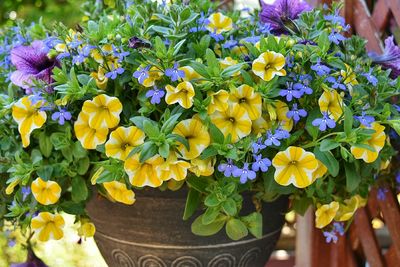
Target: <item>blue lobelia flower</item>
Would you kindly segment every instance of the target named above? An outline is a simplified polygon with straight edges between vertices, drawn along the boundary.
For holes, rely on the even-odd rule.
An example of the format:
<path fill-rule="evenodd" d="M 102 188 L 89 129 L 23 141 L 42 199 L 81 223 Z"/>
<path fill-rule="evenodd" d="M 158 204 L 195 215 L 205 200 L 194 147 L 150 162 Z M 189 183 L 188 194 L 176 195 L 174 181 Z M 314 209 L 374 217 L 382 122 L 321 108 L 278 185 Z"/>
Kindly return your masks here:
<path fill-rule="evenodd" d="M 243 41 L 253 44 L 258 43 L 256 42 L 260 41 L 260 36 L 255 36 L 254 31 L 252 31 L 251 36 L 244 38 Z"/>
<path fill-rule="evenodd" d="M 123 50 L 123 47 L 119 47 L 119 49 L 116 49 L 113 45 L 113 50 L 114 56 L 118 58 L 118 62 L 120 63 L 125 60 L 124 59 L 130 55 L 130 52 L 126 51 Z"/>
<path fill-rule="evenodd" d="M 261 169 L 261 172 L 267 172 L 269 167 L 271 166 L 271 161 L 267 158 L 263 158 L 262 155 L 253 155 L 255 161 L 252 164 L 252 170 L 256 172 L 260 171 Z"/>
<path fill-rule="evenodd" d="M 334 231 L 338 233 L 339 235 L 343 236 L 345 232 L 344 228 L 344 224 L 341 222 L 335 222 L 333 223 L 334 229 Z"/>
<path fill-rule="evenodd" d="M 176 62 L 175 62 L 173 67 L 165 70 L 165 74 L 168 78 L 169 76 L 173 82 L 185 77 L 185 72 L 183 70 L 179 70 L 179 64 Z"/>
<path fill-rule="evenodd" d="M 223 41 L 224 39 L 223 35 L 222 34 L 218 34 L 216 31 L 215 29 L 215 31 L 210 33 L 210 36 L 217 42 Z"/>
<path fill-rule="evenodd" d="M 336 79 L 335 77 L 331 76 L 330 76 L 325 79 L 325 81 L 326 81 L 330 83 L 331 83 L 331 87 L 334 89 L 337 89 L 346 90 L 346 86 L 342 83 L 342 76 L 340 76 Z"/>
<path fill-rule="evenodd" d="M 378 200 L 383 201 L 386 199 L 386 194 L 390 191 L 386 188 L 379 188 L 377 192 L 377 196 Z"/>
<path fill-rule="evenodd" d="M 105 78 L 106 77 L 110 79 L 114 80 L 116 79 L 118 75 L 120 75 L 124 73 L 125 69 L 121 67 L 116 68 L 113 66 L 111 70 L 112 71 L 110 71 L 105 74 Z"/>
<path fill-rule="evenodd" d="M 22 196 L 22 200 L 25 201 L 27 197 L 31 194 L 31 188 L 28 186 L 23 186 L 21 189 Z"/>
<path fill-rule="evenodd" d="M 234 36 L 232 35 L 231 35 L 229 40 L 226 41 L 222 46 L 223 48 L 228 49 L 232 49 L 234 47 L 238 45 L 238 41 L 234 40 Z"/>
<path fill-rule="evenodd" d="M 293 99 L 293 97 L 298 99 L 302 97 L 303 95 L 302 85 L 300 88 L 298 87 L 297 87 L 298 89 L 295 89 L 292 82 L 287 82 L 286 85 L 286 89 L 281 89 L 279 94 L 281 95 L 279 96 L 286 97 L 287 102 L 288 101 L 292 101 Z"/>
<path fill-rule="evenodd" d="M 252 143 L 252 147 L 253 153 L 257 153 L 262 150 L 266 148 L 266 144 L 265 146 L 262 142 L 262 138 L 258 138 L 257 141 Z"/>
<path fill-rule="evenodd" d="M 148 98 L 152 98 L 150 99 L 150 103 L 154 105 L 155 104 L 159 104 L 164 96 L 165 95 L 165 91 L 162 89 L 160 89 L 155 86 L 154 85 L 154 89 L 150 89 L 146 94 L 147 99 Z"/>
<path fill-rule="evenodd" d="M 372 84 L 374 86 L 376 86 L 378 82 L 377 78 L 373 75 L 372 74 L 373 69 L 370 69 L 370 71 L 366 73 L 363 73 L 362 75 L 367 78 L 368 82 Z"/>
<path fill-rule="evenodd" d="M 232 159 L 228 159 L 227 162 L 228 163 L 221 163 L 218 167 L 218 171 L 224 174 L 225 177 L 231 177 L 233 173 L 238 167 L 234 165 Z"/>
<path fill-rule="evenodd" d="M 290 133 L 288 131 L 283 129 L 284 128 L 278 127 L 275 131 L 275 138 L 278 138 L 276 139 L 281 140 L 286 139 L 290 137 Z"/>
<path fill-rule="evenodd" d="M 308 74 L 302 74 L 304 75 L 300 75 L 297 77 L 297 81 L 293 86 L 293 88 L 296 90 L 302 91 L 304 95 L 305 94 L 310 95 L 313 93 L 312 87 L 311 89 L 310 86 L 312 80 L 312 76 Z"/>
<path fill-rule="evenodd" d="M 367 127 L 371 127 L 371 123 L 375 121 L 374 117 L 369 115 L 366 115 L 365 111 L 363 111 L 361 115 L 362 116 L 354 116 L 361 124 Z"/>
<path fill-rule="evenodd" d="M 58 121 L 58 122 L 60 125 L 64 125 L 66 120 L 71 120 L 72 116 L 70 112 L 69 112 L 64 108 L 62 108 L 58 107 L 58 111 L 53 113 L 51 118 L 53 119 L 51 120 Z"/>
<path fill-rule="evenodd" d="M 330 41 L 336 44 L 337 45 L 339 45 L 339 43 L 345 40 L 346 40 L 346 38 L 338 32 L 336 30 L 332 29 L 332 30 L 328 37 Z"/>
<path fill-rule="evenodd" d="M 274 135 L 271 131 L 272 130 L 268 130 L 266 134 L 266 140 L 264 141 L 264 145 L 269 146 L 275 145 L 276 146 L 280 146 L 281 142 L 279 140 L 281 139 L 277 137 L 275 133 Z"/>
<path fill-rule="evenodd" d="M 320 58 L 318 58 L 316 64 L 312 65 L 311 68 L 313 70 L 318 74 L 316 75 L 323 76 L 329 74 L 331 70 L 330 68 L 323 64 L 321 64 L 321 62 Z"/>
<path fill-rule="evenodd" d="M 232 172 L 233 176 L 239 178 L 240 176 L 240 183 L 244 184 L 245 183 L 249 180 L 254 180 L 256 177 L 256 172 L 252 170 L 249 169 L 249 163 L 244 163 L 243 169 L 237 168 Z"/>
<path fill-rule="evenodd" d="M 326 111 L 322 113 L 323 117 L 322 118 L 318 118 L 312 121 L 312 125 L 319 128 L 320 131 L 324 131 L 328 128 L 333 128 L 337 125 L 336 124 L 335 120 L 331 119 Z"/>
<path fill-rule="evenodd" d="M 258 29 L 260 33 L 264 35 L 268 35 L 271 34 L 272 28 L 271 24 L 267 23 L 265 23 L 259 22 L 259 27 Z"/>
<path fill-rule="evenodd" d="M 331 22 L 332 24 L 337 25 L 343 27 L 345 27 L 345 21 L 344 17 L 340 16 L 339 14 L 340 10 L 338 8 L 332 16 L 332 14 L 326 15 L 325 14 L 324 19 Z"/>
<path fill-rule="evenodd" d="M 141 68 L 133 73 L 133 77 L 134 77 L 139 80 L 137 81 L 141 84 L 143 84 L 144 80 L 148 78 L 149 76 L 149 72 L 150 66 L 146 66 L 146 67 Z"/>
<path fill-rule="evenodd" d="M 332 243 L 330 242 L 337 243 L 338 239 L 338 238 L 335 231 L 327 232 L 329 231 L 323 231 L 323 234 L 326 240 L 326 243 Z"/>
<path fill-rule="evenodd" d="M 307 112 L 303 109 L 299 109 L 297 103 L 295 103 L 294 105 L 293 103 L 292 109 L 287 112 L 287 116 L 290 120 L 291 118 L 297 123 L 302 117 L 306 117 L 307 116 Z"/>

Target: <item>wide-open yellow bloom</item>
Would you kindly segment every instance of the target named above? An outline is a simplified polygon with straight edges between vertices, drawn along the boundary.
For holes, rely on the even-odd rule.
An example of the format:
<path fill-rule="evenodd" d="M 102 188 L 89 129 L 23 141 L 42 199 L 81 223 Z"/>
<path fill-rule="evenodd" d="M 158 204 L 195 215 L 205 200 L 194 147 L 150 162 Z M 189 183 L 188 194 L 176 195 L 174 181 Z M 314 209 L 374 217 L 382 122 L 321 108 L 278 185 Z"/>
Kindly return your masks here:
<path fill-rule="evenodd" d="M 329 91 L 324 91 L 318 101 L 321 113 L 322 112 L 327 112 L 330 118 L 334 119 L 337 122 L 342 115 L 343 113 L 343 99 L 340 95 L 336 90 L 331 90 Z"/>
<path fill-rule="evenodd" d="M 185 75 L 182 79 L 185 81 L 190 81 L 203 78 L 202 77 L 202 76 L 195 71 L 192 67 L 188 66 L 183 66 L 178 69 L 184 71 Z"/>
<path fill-rule="evenodd" d="M 49 205 L 54 204 L 59 200 L 61 193 L 61 188 L 58 184 L 57 182 L 51 181 L 44 181 L 39 177 L 33 181 L 31 185 L 31 190 L 33 195 L 38 202 L 43 205 Z"/>
<path fill-rule="evenodd" d="M 229 94 L 227 91 L 223 90 L 220 90 L 216 92 L 208 92 L 208 96 L 212 97 L 211 98 L 211 101 L 207 108 L 208 108 L 208 114 L 211 114 L 215 112 L 216 111 L 224 111 L 228 109 L 228 106 Z"/>
<path fill-rule="evenodd" d="M 179 83 L 176 87 L 169 85 L 165 87 L 167 92 L 166 95 L 165 99 L 166 103 L 170 105 L 172 104 L 179 103 L 182 107 L 186 109 L 190 108 L 193 104 L 193 98 L 195 94 L 195 92 L 192 84 L 189 82 L 184 81 L 184 82 Z"/>
<path fill-rule="evenodd" d="M 108 157 L 116 158 L 121 160 L 125 160 L 134 147 L 138 146 L 144 143 L 145 135 L 143 131 L 138 128 L 134 126 L 128 127 L 119 127 L 111 133 L 109 139 L 105 145 L 105 152 Z"/>
<path fill-rule="evenodd" d="M 315 226 L 320 229 L 326 226 L 332 222 L 335 217 L 337 212 L 339 209 L 339 203 L 335 201 L 334 201 L 329 204 L 326 204 L 321 206 L 316 210 L 315 215 Z"/>
<path fill-rule="evenodd" d="M 77 120 L 74 124 L 74 128 L 75 134 L 77 138 L 80 142 L 83 148 L 88 149 L 95 149 L 99 145 L 105 143 L 108 133 L 108 128 L 102 128 L 98 129 L 92 128 L 89 124 L 89 115 L 81 111 L 78 116 Z"/>
<path fill-rule="evenodd" d="M 64 234 L 62 229 L 65 224 L 63 217 L 59 214 L 54 214 L 47 212 L 41 212 L 31 220 L 31 228 L 34 232 L 34 236 L 39 240 L 44 242 L 50 240 L 58 240 L 62 238 Z"/>
<path fill-rule="evenodd" d="M 168 180 L 172 179 L 176 181 L 181 181 L 185 179 L 187 175 L 187 170 L 191 167 L 190 163 L 183 160 L 179 160 L 176 155 L 176 154 L 171 152 L 164 164 L 163 169 L 167 174 L 165 175 L 169 178 L 166 179 Z"/>
<path fill-rule="evenodd" d="M 314 180 L 313 175 L 314 171 L 318 168 L 318 162 L 313 153 L 305 151 L 303 148 L 299 147 L 290 146 L 284 151 L 282 151 L 276 154 L 272 161 L 272 165 L 276 168 L 274 176 L 276 182 L 281 185 L 285 186 L 291 184 L 299 188 L 303 188 L 308 186 L 312 184 Z"/>
<path fill-rule="evenodd" d="M 270 81 L 276 76 L 285 76 L 286 72 L 283 68 L 285 64 L 285 58 L 282 54 L 271 51 L 268 51 L 261 54 L 258 58 L 253 61 L 252 68 L 253 73 L 258 76 L 265 81 Z"/>
<path fill-rule="evenodd" d="M 202 176 L 210 176 L 214 173 L 214 169 L 215 159 L 211 157 L 210 158 L 203 160 L 202 160 L 198 158 L 191 160 L 191 167 L 188 169 L 197 176 L 199 177 Z"/>
<path fill-rule="evenodd" d="M 339 205 L 339 209 L 335 217 L 336 222 L 337 221 L 347 221 L 351 219 L 357 210 L 358 208 L 362 207 L 365 200 L 358 195 L 354 195 L 356 196 L 353 196 L 349 199 L 344 200 L 344 203 L 340 203 Z"/>
<path fill-rule="evenodd" d="M 372 151 L 365 148 L 356 147 L 352 146 L 351 148 L 351 152 L 356 159 L 362 159 L 367 163 L 371 163 L 375 161 L 378 157 L 380 152 L 384 146 L 385 145 L 386 135 L 384 131 L 385 127 L 374 121 L 371 125 L 371 129 L 375 130 L 375 133 L 372 134 L 371 138 L 365 141 L 364 144 L 371 146 L 376 151 Z M 365 128 L 365 125 L 360 127 Z"/>
<path fill-rule="evenodd" d="M 206 27 L 210 32 L 220 34 L 227 31 L 230 31 L 233 27 L 232 19 L 226 16 L 219 12 L 210 15 L 208 19 L 210 23 L 206 25 Z"/>
<path fill-rule="evenodd" d="M 30 142 L 30 134 L 36 129 L 41 128 L 46 121 L 47 117 L 46 113 L 44 111 L 40 111 L 41 101 L 37 102 L 38 103 L 33 104 L 31 100 L 27 95 L 13 105 L 12 110 L 12 114 L 13 118 L 18 124 L 18 129 L 21 136 L 23 147 L 29 146 Z"/>
<path fill-rule="evenodd" d="M 238 64 L 238 60 L 233 59 L 230 57 L 226 57 L 223 59 L 219 60 L 220 65 L 223 70 L 231 66 L 237 65 Z M 240 75 L 240 71 L 238 71 L 234 73 L 233 76 L 237 76 Z"/>
<path fill-rule="evenodd" d="M 177 134 L 183 137 L 188 140 L 189 146 L 189 150 L 182 144 L 178 145 L 178 150 L 184 159 L 193 159 L 199 156 L 203 150 L 209 146 L 210 142 L 210 136 L 208 132 L 207 128 L 199 119 L 193 118 L 191 119 L 187 119 L 179 122 L 174 128 L 173 133 Z"/>
<path fill-rule="evenodd" d="M 227 110 L 223 111 L 224 112 L 217 111 L 210 115 L 212 122 L 219 128 L 226 138 L 230 133 L 232 142 L 237 142 L 242 138 L 250 134 L 252 127 L 252 122 L 247 112 L 244 108 L 237 104 L 230 104 Z"/>
<path fill-rule="evenodd" d="M 136 154 L 125 161 L 124 168 L 129 177 L 130 181 L 133 186 L 140 187 L 148 186 L 153 187 L 159 187 L 164 181 L 168 179 L 168 173 L 162 169 L 164 163 L 164 159 L 158 155 L 156 155 L 142 163 L 140 163 L 138 154 Z"/>
<path fill-rule="evenodd" d="M 249 116 L 251 120 L 255 120 L 261 117 L 262 111 L 262 99 L 260 94 L 256 92 L 255 92 L 253 88 L 245 84 L 231 91 L 230 98 L 229 97 L 230 102 L 237 104 L 245 109 Z"/>
<path fill-rule="evenodd" d="M 135 195 L 133 191 L 128 189 L 127 188 L 125 183 L 123 183 L 116 181 L 113 181 L 109 182 L 104 182 L 103 185 L 110 197 L 116 201 L 119 202 L 129 205 L 132 205 L 135 201 Z"/>

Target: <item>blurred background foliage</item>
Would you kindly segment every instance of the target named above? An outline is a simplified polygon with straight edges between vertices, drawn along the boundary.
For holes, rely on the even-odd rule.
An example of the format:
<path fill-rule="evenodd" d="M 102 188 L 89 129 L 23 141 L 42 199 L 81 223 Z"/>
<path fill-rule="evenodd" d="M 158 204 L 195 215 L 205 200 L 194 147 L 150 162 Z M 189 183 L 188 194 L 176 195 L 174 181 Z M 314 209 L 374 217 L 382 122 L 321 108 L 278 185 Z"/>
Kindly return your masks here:
<path fill-rule="evenodd" d="M 27 23 L 36 22 L 41 18 L 46 25 L 56 21 L 61 21 L 67 25 L 72 26 L 78 22 L 79 22 L 82 16 L 81 10 L 81 6 L 84 0 L 0 0 L 0 25 L 11 24 L 13 20 L 20 19 L 24 19 Z"/>

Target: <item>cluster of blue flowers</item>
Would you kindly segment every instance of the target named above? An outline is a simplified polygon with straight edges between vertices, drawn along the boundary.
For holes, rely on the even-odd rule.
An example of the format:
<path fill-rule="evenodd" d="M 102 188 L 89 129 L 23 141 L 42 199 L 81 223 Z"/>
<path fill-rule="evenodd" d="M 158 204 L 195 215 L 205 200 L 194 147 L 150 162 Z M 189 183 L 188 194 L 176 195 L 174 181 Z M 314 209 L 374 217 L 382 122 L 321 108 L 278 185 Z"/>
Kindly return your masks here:
<path fill-rule="evenodd" d="M 343 236 L 345 232 L 343 223 L 338 222 L 334 222 L 336 223 L 333 223 L 333 229 L 330 231 L 323 231 L 323 234 L 326 240 L 326 243 L 332 243 L 330 242 L 337 243 L 338 239 L 338 235 Z"/>

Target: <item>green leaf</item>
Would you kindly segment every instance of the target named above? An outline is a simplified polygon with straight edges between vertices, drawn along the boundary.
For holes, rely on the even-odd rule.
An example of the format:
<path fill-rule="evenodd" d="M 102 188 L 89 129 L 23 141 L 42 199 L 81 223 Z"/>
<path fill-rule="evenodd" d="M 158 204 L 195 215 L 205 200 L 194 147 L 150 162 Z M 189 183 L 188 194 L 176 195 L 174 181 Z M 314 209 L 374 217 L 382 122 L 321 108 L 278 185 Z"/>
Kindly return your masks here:
<path fill-rule="evenodd" d="M 200 157 L 201 160 L 204 160 L 214 156 L 218 155 L 218 151 L 212 146 L 207 147 L 201 154 Z"/>
<path fill-rule="evenodd" d="M 352 111 L 346 105 L 344 108 L 344 130 L 347 136 L 350 136 L 352 133 L 353 119 L 354 121 Z"/>
<path fill-rule="evenodd" d="M 143 123 L 143 129 L 147 136 L 149 136 L 151 138 L 155 138 L 159 137 L 160 133 L 160 132 L 157 126 L 153 123 L 148 120 L 145 120 Z"/>
<path fill-rule="evenodd" d="M 184 145 L 188 151 L 190 148 L 189 143 L 187 139 L 177 134 L 170 134 L 166 137 L 169 138 L 171 138 L 176 141 Z"/>
<path fill-rule="evenodd" d="M 346 163 L 345 164 L 346 182 L 346 189 L 348 192 L 352 192 L 357 189 L 361 181 L 361 177 L 357 171 L 357 169 L 355 165 L 354 164 Z"/>
<path fill-rule="evenodd" d="M 239 64 L 235 64 L 237 65 L 230 66 L 226 68 L 221 72 L 221 76 L 224 77 L 228 78 L 232 76 L 237 72 L 241 70 L 244 64 L 248 64 L 246 63 L 241 63 Z"/>
<path fill-rule="evenodd" d="M 34 148 L 31 152 L 31 160 L 33 165 L 35 165 L 37 163 L 41 162 L 43 159 L 42 155 L 40 151 L 41 150 L 35 149 Z"/>
<path fill-rule="evenodd" d="M 222 229 L 224 225 L 226 220 L 226 216 L 221 215 L 212 223 L 207 225 L 203 225 L 202 222 L 202 216 L 204 215 L 202 215 L 195 219 L 196 220 L 192 223 L 191 228 L 192 232 L 196 235 L 203 236 L 209 236 L 213 235 L 217 233 Z"/>
<path fill-rule="evenodd" d="M 46 158 L 50 156 L 53 148 L 53 144 L 51 143 L 50 138 L 45 132 L 41 132 L 39 136 L 39 147 L 42 154 Z"/>
<path fill-rule="evenodd" d="M 205 55 L 208 67 L 210 68 L 208 69 L 212 69 L 216 68 L 219 69 L 220 67 L 219 63 L 214 53 L 211 49 L 207 48 L 206 51 L 206 55 Z"/>
<path fill-rule="evenodd" d="M 324 139 L 320 144 L 320 150 L 323 152 L 329 151 L 336 148 L 341 144 L 332 139 Z"/>
<path fill-rule="evenodd" d="M 388 120 L 387 123 L 389 123 L 390 126 L 395 130 L 398 135 L 400 135 L 400 120 Z"/>
<path fill-rule="evenodd" d="M 158 148 L 153 142 L 146 142 L 143 146 L 142 150 L 139 157 L 139 161 L 142 163 L 146 161 L 146 160 L 151 158 L 152 157 L 157 154 Z"/>
<path fill-rule="evenodd" d="M 263 219 L 262 215 L 258 212 L 254 212 L 244 217 L 241 217 L 241 221 L 245 223 L 246 227 L 247 227 L 251 234 L 257 238 L 262 238 L 263 230 Z"/>
<path fill-rule="evenodd" d="M 85 215 L 86 213 L 84 204 L 80 203 L 76 203 L 72 201 L 64 201 L 60 206 L 60 208 L 65 212 L 69 214 L 78 215 Z"/>
<path fill-rule="evenodd" d="M 214 143 L 223 144 L 224 142 L 224 136 L 220 129 L 212 123 L 211 122 L 209 126 L 210 130 L 212 139 Z"/>
<path fill-rule="evenodd" d="M 334 177 L 335 177 L 338 175 L 339 171 L 339 163 L 337 160 L 330 151 L 328 151 L 322 152 L 319 147 L 315 147 L 314 152 L 315 155 L 317 159 L 321 161 L 327 168 L 330 174 Z"/>
<path fill-rule="evenodd" d="M 202 224 L 204 225 L 208 225 L 215 221 L 219 214 L 220 214 L 219 209 L 220 208 L 213 207 L 208 207 L 202 217 Z"/>
<path fill-rule="evenodd" d="M 54 146 L 55 150 L 60 150 L 64 148 L 69 148 L 70 146 L 70 141 L 68 137 L 67 137 L 65 133 L 57 132 L 51 134 L 50 139 L 51 142 Z"/>
<path fill-rule="evenodd" d="M 179 118 L 182 114 L 181 112 L 176 114 L 175 114 L 168 118 L 164 123 L 161 128 L 161 132 L 168 134 L 169 133 L 172 131 Z"/>
<path fill-rule="evenodd" d="M 184 39 L 182 40 L 175 45 L 174 48 L 173 56 L 176 56 L 179 52 L 184 43 L 185 43 L 186 39 Z"/>
<path fill-rule="evenodd" d="M 240 220 L 235 218 L 231 218 L 226 224 L 226 232 L 229 238 L 236 241 L 241 239 L 247 236 L 248 234 L 248 230 L 245 224 Z"/>
<path fill-rule="evenodd" d="M 201 194 L 199 191 L 192 188 L 189 188 L 189 190 L 186 202 L 185 207 L 183 218 L 183 220 L 187 220 L 195 213 L 199 206 L 201 199 Z"/>
<path fill-rule="evenodd" d="M 45 165 L 36 170 L 36 174 L 44 180 L 46 181 L 51 180 L 54 167 L 50 165 Z"/>
<path fill-rule="evenodd" d="M 318 43 L 318 47 L 322 50 L 323 53 L 327 52 L 329 49 L 331 41 L 330 43 L 329 39 L 328 34 L 326 31 L 322 31 L 322 32 L 319 36 L 317 43 Z"/>
<path fill-rule="evenodd" d="M 170 145 L 166 142 L 165 142 L 161 144 L 158 149 L 158 153 L 159 153 L 161 157 L 166 158 L 168 158 L 170 150 Z"/>
<path fill-rule="evenodd" d="M 76 176 L 72 178 L 71 184 L 72 188 L 71 193 L 72 200 L 75 202 L 80 202 L 86 200 L 88 196 L 88 189 L 86 183 L 86 182 L 83 178 L 79 176 Z"/>
<path fill-rule="evenodd" d="M 193 60 L 190 64 L 191 67 L 199 74 L 205 78 L 210 78 L 210 75 L 207 70 L 205 66 L 202 64 L 198 62 L 194 61 Z"/>
<path fill-rule="evenodd" d="M 202 177 L 193 176 L 189 176 L 186 180 L 186 181 L 189 185 L 189 186 L 198 191 L 202 193 L 207 193 L 206 188 L 207 188 L 209 184 L 208 180 L 207 180 Z"/>
<path fill-rule="evenodd" d="M 205 199 L 204 204 L 209 207 L 214 207 L 218 206 L 221 202 L 218 197 L 216 193 L 212 193 L 208 195 Z"/>
<path fill-rule="evenodd" d="M 85 175 L 88 170 L 90 165 L 90 161 L 89 157 L 85 157 L 80 159 L 77 161 L 77 173 L 80 175 Z"/>
<path fill-rule="evenodd" d="M 302 216 L 303 216 L 308 209 L 313 203 L 313 199 L 308 197 L 303 197 L 299 199 L 295 198 L 292 203 L 293 203 L 292 208 L 294 211 Z"/>
<path fill-rule="evenodd" d="M 313 126 L 312 123 L 315 119 L 321 117 L 321 113 L 319 109 L 313 109 L 309 114 L 306 121 L 306 130 L 315 141 L 318 137 L 319 131 L 318 127 Z"/>
<path fill-rule="evenodd" d="M 235 216 L 237 212 L 237 208 L 236 203 L 232 198 L 228 198 L 225 202 L 222 203 L 222 208 L 225 213 L 229 216 Z"/>

